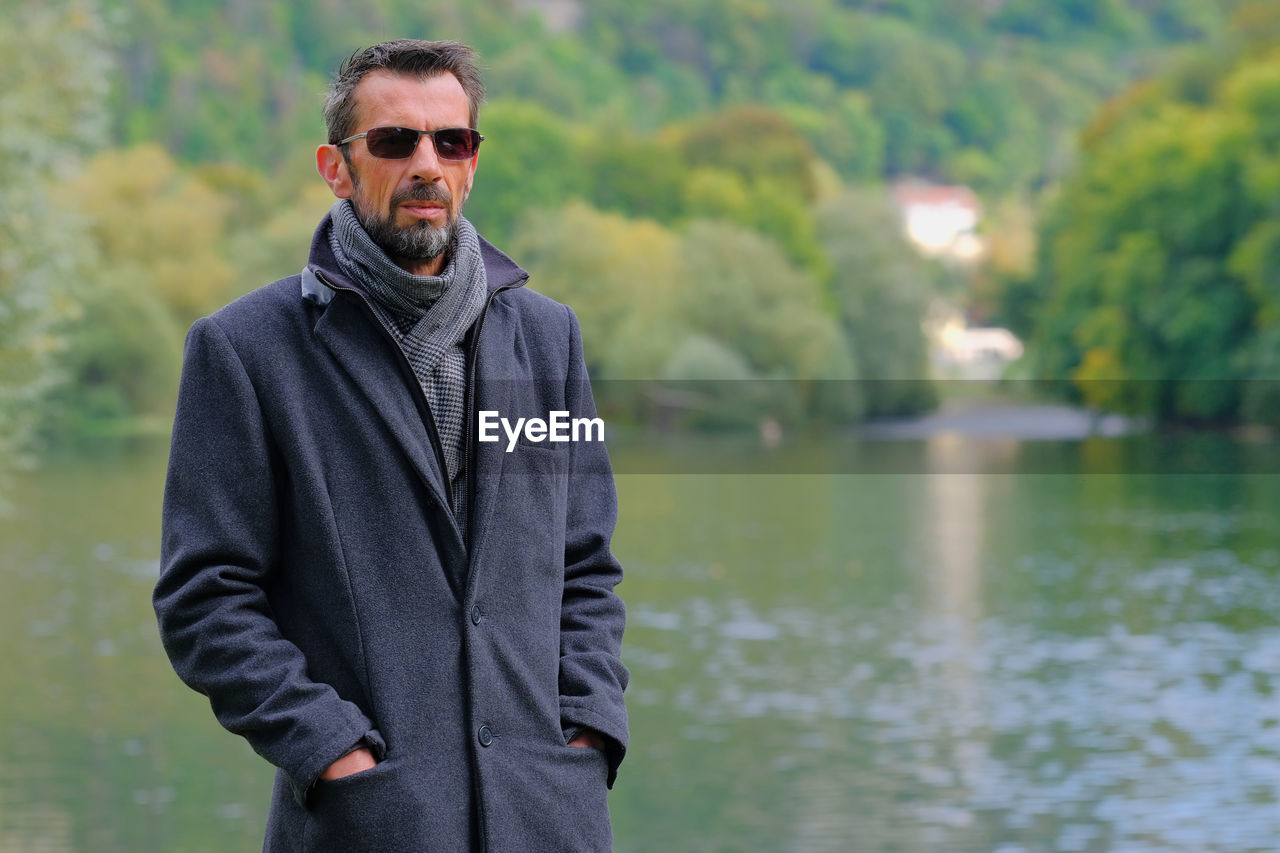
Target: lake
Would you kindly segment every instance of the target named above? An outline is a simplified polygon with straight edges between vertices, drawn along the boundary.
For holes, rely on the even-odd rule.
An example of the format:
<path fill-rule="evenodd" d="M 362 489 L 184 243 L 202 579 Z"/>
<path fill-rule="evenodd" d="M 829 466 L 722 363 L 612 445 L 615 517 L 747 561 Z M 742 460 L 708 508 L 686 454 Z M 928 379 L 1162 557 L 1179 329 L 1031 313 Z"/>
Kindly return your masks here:
<path fill-rule="evenodd" d="M 1248 447 L 1225 436 L 1173 436 L 1064 442 L 973 441 L 945 434 L 917 441 L 877 442 L 840 437 L 767 454 L 747 440 L 690 439 L 659 450 L 623 444 L 614 452 L 622 514 L 613 548 L 624 564 L 632 745 L 611 798 L 617 851 L 1197 851 L 1272 851 L 1280 834 L 1280 484 L 1271 446 Z M 0 853 L 260 850 L 272 770 L 241 741 L 218 728 L 205 700 L 178 682 L 160 649 L 149 598 L 157 569 L 159 507 L 166 447 L 153 445 L 56 460 L 14 483 L 14 512 L 0 523 L 0 631 L 9 660 L 0 673 Z"/>

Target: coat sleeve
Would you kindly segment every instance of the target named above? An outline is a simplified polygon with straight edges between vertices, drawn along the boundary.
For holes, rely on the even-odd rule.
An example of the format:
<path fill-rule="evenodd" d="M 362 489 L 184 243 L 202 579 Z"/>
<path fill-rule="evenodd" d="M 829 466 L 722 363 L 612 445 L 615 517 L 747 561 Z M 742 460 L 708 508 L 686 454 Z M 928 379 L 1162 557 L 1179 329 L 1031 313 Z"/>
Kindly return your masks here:
<path fill-rule="evenodd" d="M 613 590 L 622 577 L 622 568 L 609 549 L 617 515 L 617 500 L 611 469 L 603 441 L 577 441 L 569 444 L 572 460 L 569 472 L 563 601 L 561 610 L 559 683 L 562 724 L 566 729 L 589 727 L 604 734 L 608 742 L 609 771 L 608 783 L 611 788 L 628 744 L 628 725 L 623 693 L 630 677 L 620 658 L 625 616 L 624 604 Z M 580 330 L 574 313 L 568 308 L 570 327 L 570 357 L 565 399 L 574 417 L 595 418 L 596 412 L 582 353 Z"/>
<path fill-rule="evenodd" d="M 178 675 L 192 688 L 208 697 L 218 721 L 230 731 L 244 736 L 256 752 L 285 772 L 300 804 L 322 771 L 364 737 L 378 754 L 383 742 L 363 712 L 328 685 L 310 680 L 302 651 L 280 633 L 265 588 L 278 563 L 278 483 L 280 467 L 253 383 L 229 339 L 213 318 L 195 323 L 187 338 L 162 511 L 161 572 L 153 597 L 163 645 Z"/>

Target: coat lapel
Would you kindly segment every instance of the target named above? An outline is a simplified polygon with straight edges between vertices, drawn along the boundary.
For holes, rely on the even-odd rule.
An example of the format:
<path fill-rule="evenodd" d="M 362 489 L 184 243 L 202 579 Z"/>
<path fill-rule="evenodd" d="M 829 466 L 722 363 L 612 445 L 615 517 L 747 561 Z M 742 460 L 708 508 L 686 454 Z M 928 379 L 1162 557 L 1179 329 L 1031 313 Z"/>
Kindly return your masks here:
<path fill-rule="evenodd" d="M 475 390 L 476 399 L 467 416 L 474 418 L 472 429 L 478 430 L 478 412 L 482 410 L 498 411 L 500 416 L 511 414 L 512 378 L 485 373 L 485 368 L 512 363 L 511 356 L 515 348 L 514 329 L 498 303 L 490 307 L 477 352 L 477 378 Z M 478 565 L 475 559 L 488 532 L 501 483 L 503 466 L 507 455 L 505 451 L 506 439 L 503 435 L 498 442 L 479 442 L 477 434 L 476 447 L 475 495 L 470 517 L 472 547 L 470 556 L 472 567 Z"/>
<path fill-rule="evenodd" d="M 406 380 L 387 353 L 390 343 L 377 334 L 371 334 L 370 319 L 349 301 L 357 296 L 337 297 L 322 314 L 315 328 L 316 334 L 351 378 L 389 430 L 445 516 L 453 521 L 443 474 L 412 392 L 406 385 Z"/>
<path fill-rule="evenodd" d="M 475 418 L 471 428 L 478 430 L 478 412 L 482 410 L 498 411 L 500 416 L 510 414 L 516 374 L 521 364 L 516 339 L 516 326 L 506 309 L 500 294 L 502 290 L 523 285 L 529 274 L 481 236 L 480 245 L 488 283 L 489 299 L 477 347 L 475 401 L 470 404 L 466 417 Z M 472 567 L 477 566 L 476 554 L 482 551 L 497 501 L 505 458 L 505 439 L 492 443 L 478 442 L 478 434 L 473 441 L 476 448 L 475 491 L 469 519 L 471 549 L 469 555 Z M 505 365 L 509 371 L 507 376 L 494 372 Z M 472 570 L 469 584 L 474 586 L 476 573 Z"/>

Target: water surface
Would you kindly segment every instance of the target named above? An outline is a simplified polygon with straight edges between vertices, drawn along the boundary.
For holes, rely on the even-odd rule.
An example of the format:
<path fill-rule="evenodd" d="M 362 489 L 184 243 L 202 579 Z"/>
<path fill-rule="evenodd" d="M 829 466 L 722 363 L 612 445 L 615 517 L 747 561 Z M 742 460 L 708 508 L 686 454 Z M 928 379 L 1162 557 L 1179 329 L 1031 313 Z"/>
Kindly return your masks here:
<path fill-rule="evenodd" d="M 1082 475 L 1038 466 L 1017 474 L 1016 452 L 991 473 L 949 459 L 966 448 L 936 441 L 896 450 L 919 458 L 888 473 L 801 473 L 684 475 L 623 455 L 618 476 L 622 516 L 614 546 L 628 571 L 620 591 L 630 608 L 624 656 L 631 670 L 632 746 L 611 799 L 618 851 L 1263 851 L 1280 839 L 1280 622 L 1280 482 L 1273 474 L 1153 474 L 1149 457 L 1135 474 L 1116 464 Z M 0 672 L 0 851 L 222 851 L 260 849 L 271 771 L 243 742 L 217 728 L 205 700 L 178 683 L 160 650 L 148 597 L 155 575 L 163 446 L 56 462 L 19 482 L 14 517 L 0 522 L 0 634 L 11 658 Z M 1108 458 L 1105 442 L 1087 453 L 1065 444 L 1054 459 Z M 1184 471 L 1174 443 L 1169 470 Z"/>

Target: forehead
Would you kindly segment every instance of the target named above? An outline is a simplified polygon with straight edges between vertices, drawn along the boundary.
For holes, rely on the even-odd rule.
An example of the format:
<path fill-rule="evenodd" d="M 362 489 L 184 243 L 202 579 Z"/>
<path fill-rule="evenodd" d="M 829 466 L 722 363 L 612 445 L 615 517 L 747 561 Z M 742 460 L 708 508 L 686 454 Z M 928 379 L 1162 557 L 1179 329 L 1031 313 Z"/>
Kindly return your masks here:
<path fill-rule="evenodd" d="M 353 91 L 358 129 L 365 130 L 371 127 L 392 125 L 426 129 L 470 126 L 469 106 L 465 92 L 456 77 L 447 72 L 425 78 L 378 70 L 365 75 Z"/>

